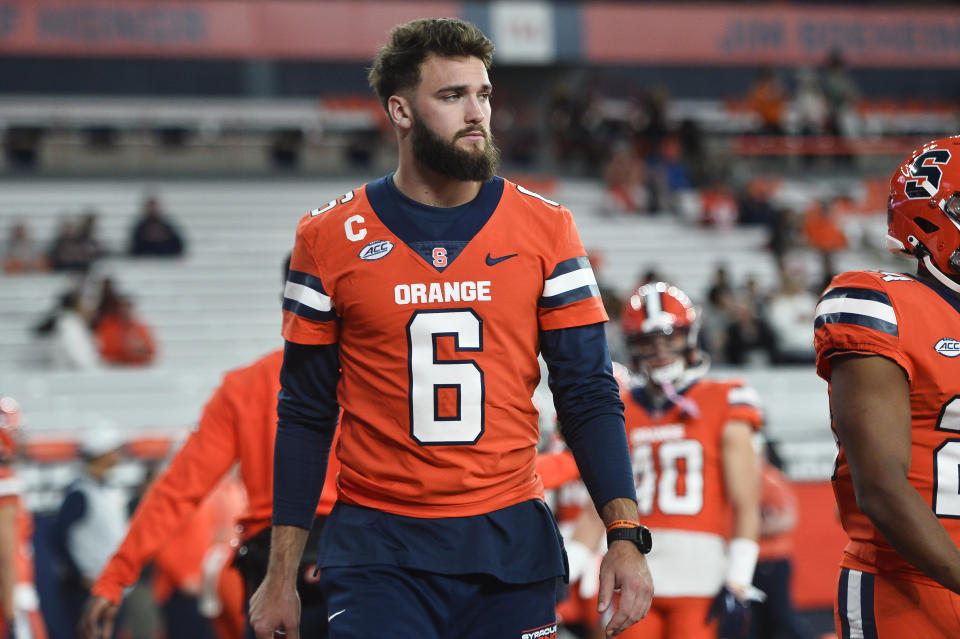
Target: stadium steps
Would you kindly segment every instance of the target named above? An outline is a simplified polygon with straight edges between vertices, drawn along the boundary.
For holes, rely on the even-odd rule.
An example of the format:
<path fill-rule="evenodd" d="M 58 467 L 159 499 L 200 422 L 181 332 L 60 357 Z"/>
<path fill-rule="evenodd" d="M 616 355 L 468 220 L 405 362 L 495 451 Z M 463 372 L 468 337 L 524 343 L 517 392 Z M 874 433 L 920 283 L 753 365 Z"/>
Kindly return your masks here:
<path fill-rule="evenodd" d="M 111 369 L 83 373 L 44 370 L 42 350 L 28 331 L 72 280 L 68 274 L 0 276 L 0 392 L 20 398 L 33 432 L 69 432 L 102 417 L 137 432 L 154 428 L 182 428 L 193 423 L 225 370 L 245 364 L 280 345 L 279 326 L 280 262 L 292 245 L 297 220 L 306 212 L 348 191 L 363 180 L 159 180 L 148 183 L 123 180 L 19 180 L 0 183 L 0 207 L 3 231 L 17 217 L 29 223 L 35 239 L 46 245 L 64 214 L 77 215 L 90 205 L 98 211 L 99 235 L 106 249 L 120 252 L 145 192 L 155 192 L 188 241 L 188 256 L 175 260 L 108 258 L 97 265 L 97 274 L 114 277 L 120 291 L 130 294 L 143 317 L 154 327 L 158 341 L 158 360 L 146 369 Z M 708 229 L 692 227 L 671 216 L 608 216 L 601 213 L 605 199 L 602 185 L 585 181 L 564 181 L 546 197 L 555 198 L 574 212 L 586 248 L 601 250 L 605 263 L 599 278 L 622 295 L 632 288 L 640 271 L 653 267 L 701 301 L 717 264 L 725 262 L 735 282 L 753 274 L 761 284 L 773 284 L 774 266 L 765 249 L 763 232 L 757 229 Z M 771 427 L 779 432 L 823 432 L 822 419 L 791 417 L 810 413 L 806 408 L 824 395 L 815 376 L 800 374 L 780 384 L 770 380 L 783 378 L 779 369 L 776 376 L 762 370 L 756 374 L 768 405 L 773 408 Z"/>

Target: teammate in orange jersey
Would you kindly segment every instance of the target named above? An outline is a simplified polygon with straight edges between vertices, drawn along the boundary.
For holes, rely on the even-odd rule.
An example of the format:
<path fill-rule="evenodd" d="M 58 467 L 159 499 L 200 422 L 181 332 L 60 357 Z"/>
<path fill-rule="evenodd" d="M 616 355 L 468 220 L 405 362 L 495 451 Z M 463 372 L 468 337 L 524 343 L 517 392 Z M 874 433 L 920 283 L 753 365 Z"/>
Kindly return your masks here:
<path fill-rule="evenodd" d="M 239 462 L 240 476 L 247 493 L 248 507 L 238 524 L 246 555 L 263 554 L 264 565 L 246 578 L 249 596 L 265 572 L 265 550 L 257 550 L 269 543 L 269 525 L 272 506 L 273 454 L 276 425 L 276 399 L 280 389 L 280 371 L 283 353 L 276 350 L 248 366 L 226 373 L 221 385 L 208 402 L 197 427 L 177 453 L 166 471 L 153 483 L 134 513 L 126 537 L 95 583 L 81 623 L 82 634 L 89 639 L 111 637 L 113 623 L 125 588 L 135 582 L 144 565 L 159 553 L 167 542 L 190 517 L 233 465 Z M 300 584 L 305 602 L 304 627 L 312 632 L 311 637 L 324 637 L 326 609 L 317 587 L 307 586 L 302 574 Z M 334 497 L 330 491 L 314 512 L 319 523 L 330 510 Z M 334 458 L 328 466 L 327 482 L 333 483 L 338 466 Z"/>
<path fill-rule="evenodd" d="M 958 468 L 960 459 L 960 309 L 960 137 L 935 140 L 916 150 L 895 172 L 890 183 L 887 246 L 893 251 L 911 256 L 918 261 L 917 275 L 883 272 L 846 272 L 835 277 L 822 296 L 816 310 L 815 335 L 818 374 L 828 381 L 833 425 L 839 448 L 833 484 L 842 524 L 850 539 L 842 558 L 836 605 L 836 630 L 843 639 L 851 637 L 957 637 L 960 602 L 960 491 Z"/>
<path fill-rule="evenodd" d="M 756 594 L 751 585 L 758 553 L 759 509 L 759 473 L 752 438 L 762 423 L 756 392 L 739 381 L 720 381 L 706 377 L 708 359 L 697 347 L 698 310 L 681 290 L 663 282 L 652 282 L 639 287 L 628 300 L 620 323 L 636 375 L 622 390 L 640 514 L 657 541 L 648 559 L 656 590 L 649 618 L 621 635 L 633 639 L 714 639 L 719 629 L 722 637 L 739 637 L 747 630 L 747 604 Z"/>
<path fill-rule="evenodd" d="M 340 406 L 343 413 L 337 456 L 341 463 L 337 502 L 320 541 L 321 584 L 328 600 L 331 637 L 554 637 L 556 579 L 564 574 L 561 542 L 534 467 L 538 437 L 537 416 L 531 397 L 539 378 L 538 350 L 547 363 L 559 418 L 593 500 L 611 529 L 612 547 L 600 569 L 600 605 L 611 606 L 615 586 L 622 591 L 607 633 L 616 634 L 645 615 L 653 589 L 642 552 L 648 547 L 648 531 L 639 525 L 619 399 L 604 335 L 605 314 L 594 277 L 569 210 L 495 175 L 498 153 L 490 138 L 492 44 L 475 26 L 457 19 L 422 19 L 395 27 L 368 75 L 394 126 L 399 146 L 398 171 L 329 202 L 300 221 L 285 295 L 283 332 L 286 342 L 279 407 L 272 548 L 268 575 L 251 600 L 251 621 L 260 639 L 271 639 L 276 630 L 298 637 L 298 606 L 291 579 L 322 484 L 323 466 Z"/>
<path fill-rule="evenodd" d="M 21 500 L 22 486 L 10 464 L 14 458 L 20 425 L 20 407 L 14 398 L 0 395 L 0 639 L 46 639 L 47 635 L 39 606 L 39 600 L 34 583 L 33 549 L 32 545 L 33 519 Z"/>

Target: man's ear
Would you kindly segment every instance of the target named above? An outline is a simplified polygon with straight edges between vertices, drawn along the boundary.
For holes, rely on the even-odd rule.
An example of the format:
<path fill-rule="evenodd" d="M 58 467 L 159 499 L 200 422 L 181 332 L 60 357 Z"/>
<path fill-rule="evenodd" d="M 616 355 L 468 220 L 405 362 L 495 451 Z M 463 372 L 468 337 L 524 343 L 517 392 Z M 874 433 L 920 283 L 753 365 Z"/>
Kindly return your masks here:
<path fill-rule="evenodd" d="M 413 126 L 413 115 L 411 105 L 407 97 L 395 94 L 388 99 L 387 106 L 388 113 L 394 125 L 401 129 L 411 129 Z"/>

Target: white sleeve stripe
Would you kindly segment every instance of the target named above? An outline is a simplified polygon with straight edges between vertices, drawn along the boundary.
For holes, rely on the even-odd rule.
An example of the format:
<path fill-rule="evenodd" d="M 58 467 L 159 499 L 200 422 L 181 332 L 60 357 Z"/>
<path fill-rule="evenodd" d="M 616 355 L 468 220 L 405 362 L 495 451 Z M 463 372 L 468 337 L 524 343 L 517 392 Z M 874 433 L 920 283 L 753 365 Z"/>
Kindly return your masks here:
<path fill-rule="evenodd" d="M 332 301 L 330 297 L 306 286 L 289 281 L 287 281 L 284 291 L 284 298 L 292 300 L 318 311 L 325 312 L 329 312 L 332 308 Z"/>
<path fill-rule="evenodd" d="M 595 277 L 591 268 L 581 268 L 546 280 L 544 286 L 542 297 L 552 297 L 558 295 L 586 286 L 597 286 Z"/>
<path fill-rule="evenodd" d="M 17 477 L 10 477 L 12 478 L 0 479 L 0 497 L 5 497 L 13 495 L 20 495 L 22 491 L 22 482 Z"/>
<path fill-rule="evenodd" d="M 896 314 L 892 306 L 882 302 L 850 298 L 834 298 L 821 301 L 816 308 L 816 317 L 838 313 L 844 313 L 860 315 L 871 317 L 896 325 L 897 321 Z"/>
<path fill-rule="evenodd" d="M 731 388 L 728 394 L 728 403 L 733 404 L 747 404 L 759 408 L 761 403 L 759 394 L 753 388 L 743 387 Z"/>

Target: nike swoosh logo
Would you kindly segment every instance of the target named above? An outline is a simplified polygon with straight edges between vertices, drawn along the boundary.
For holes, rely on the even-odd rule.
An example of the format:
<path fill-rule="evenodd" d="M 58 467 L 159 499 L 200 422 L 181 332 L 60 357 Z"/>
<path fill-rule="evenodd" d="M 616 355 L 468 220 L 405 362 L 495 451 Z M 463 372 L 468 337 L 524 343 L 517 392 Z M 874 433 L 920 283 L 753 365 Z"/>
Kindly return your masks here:
<path fill-rule="evenodd" d="M 486 257 L 486 263 L 488 266 L 492 266 L 506 260 L 518 256 L 516 253 L 494 258 L 488 253 Z"/>
<path fill-rule="evenodd" d="M 345 612 L 346 609 L 343 609 L 329 616 L 328 617 L 328 624 L 333 619 L 339 615 Z"/>

